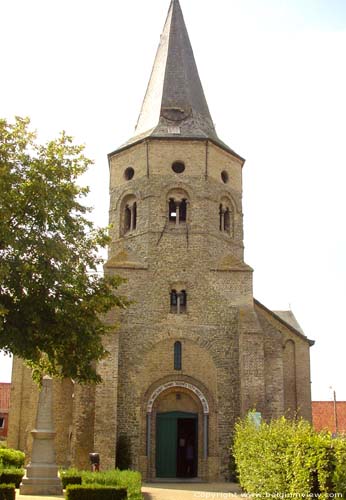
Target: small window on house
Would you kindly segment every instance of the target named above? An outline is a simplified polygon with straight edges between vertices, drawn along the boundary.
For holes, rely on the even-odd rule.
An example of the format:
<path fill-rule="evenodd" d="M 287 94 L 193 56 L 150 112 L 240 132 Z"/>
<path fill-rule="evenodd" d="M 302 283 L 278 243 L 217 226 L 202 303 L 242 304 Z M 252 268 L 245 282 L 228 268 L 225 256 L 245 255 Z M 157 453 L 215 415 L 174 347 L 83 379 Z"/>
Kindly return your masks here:
<path fill-rule="evenodd" d="M 171 313 L 176 314 L 181 314 L 186 312 L 187 300 L 187 295 L 185 290 L 184 290 L 177 292 L 176 290 L 172 290 L 170 293 L 170 309 Z"/>
<path fill-rule="evenodd" d="M 0 417 L 0 429 L 3 429 L 5 426 L 5 419 L 4 417 Z"/>
<path fill-rule="evenodd" d="M 134 177 L 135 172 L 133 168 L 131 167 L 127 167 L 124 172 L 124 176 L 125 180 L 129 181 L 130 180 Z"/>
<path fill-rule="evenodd" d="M 185 171 L 185 166 L 183 162 L 174 162 L 172 165 L 172 169 L 175 173 L 179 174 Z"/>
<path fill-rule="evenodd" d="M 174 370 L 181 370 L 182 368 L 182 346 L 181 342 L 177 341 L 174 345 Z"/>

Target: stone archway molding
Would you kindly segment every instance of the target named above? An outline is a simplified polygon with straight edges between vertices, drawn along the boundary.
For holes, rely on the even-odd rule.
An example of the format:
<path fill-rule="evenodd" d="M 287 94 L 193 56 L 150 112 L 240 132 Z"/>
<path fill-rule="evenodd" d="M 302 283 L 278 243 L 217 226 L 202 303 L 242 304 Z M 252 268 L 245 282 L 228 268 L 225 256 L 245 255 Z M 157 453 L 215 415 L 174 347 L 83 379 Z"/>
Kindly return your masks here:
<path fill-rule="evenodd" d="M 201 390 L 194 385 L 183 381 L 170 381 L 158 387 L 151 395 L 148 401 L 147 408 L 147 413 L 150 414 L 152 413 L 153 405 L 158 396 L 168 389 L 175 388 L 183 388 L 188 390 L 196 394 L 200 401 L 202 406 L 204 415 L 209 415 L 209 405 L 207 399 Z"/>

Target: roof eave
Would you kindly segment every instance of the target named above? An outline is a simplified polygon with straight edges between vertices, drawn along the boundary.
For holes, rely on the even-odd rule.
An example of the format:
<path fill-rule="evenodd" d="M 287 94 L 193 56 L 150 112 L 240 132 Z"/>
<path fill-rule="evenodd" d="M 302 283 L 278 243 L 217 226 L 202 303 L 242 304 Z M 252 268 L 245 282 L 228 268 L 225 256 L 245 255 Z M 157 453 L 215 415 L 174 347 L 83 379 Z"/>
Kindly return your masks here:
<path fill-rule="evenodd" d="M 148 135 L 139 139 L 121 146 L 112 152 L 108 154 L 108 160 L 110 160 L 113 156 L 141 143 L 146 142 L 150 140 L 179 141 L 193 141 L 210 142 L 235 157 L 241 161 L 243 166 L 246 160 L 234 151 L 221 141 L 214 139 L 206 137 L 184 136 L 185 137 L 178 136 L 180 137 L 169 136 L 165 137 L 156 135 Z"/>
<path fill-rule="evenodd" d="M 291 325 L 285 321 L 272 311 L 269 309 L 256 299 L 254 297 L 254 303 L 261 308 L 266 312 L 272 316 L 279 322 L 289 329 L 305 341 L 309 343 L 310 346 L 313 346 L 315 343 L 315 341 L 310 339 L 295 328 Z"/>

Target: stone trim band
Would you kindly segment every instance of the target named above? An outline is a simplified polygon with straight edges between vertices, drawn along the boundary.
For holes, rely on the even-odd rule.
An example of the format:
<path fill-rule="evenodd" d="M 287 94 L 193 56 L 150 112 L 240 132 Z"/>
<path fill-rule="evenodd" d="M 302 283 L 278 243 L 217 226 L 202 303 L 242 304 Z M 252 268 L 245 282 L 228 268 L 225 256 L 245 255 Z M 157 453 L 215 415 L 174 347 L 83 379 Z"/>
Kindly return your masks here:
<path fill-rule="evenodd" d="M 158 396 L 163 392 L 171 388 L 179 387 L 187 389 L 196 394 L 200 401 L 203 409 L 203 413 L 208 416 L 209 412 L 209 406 L 206 398 L 202 392 L 195 386 L 189 383 L 181 381 L 171 381 L 160 386 L 152 393 L 149 399 L 147 406 L 147 413 L 150 414 L 152 413 L 153 405 Z"/>

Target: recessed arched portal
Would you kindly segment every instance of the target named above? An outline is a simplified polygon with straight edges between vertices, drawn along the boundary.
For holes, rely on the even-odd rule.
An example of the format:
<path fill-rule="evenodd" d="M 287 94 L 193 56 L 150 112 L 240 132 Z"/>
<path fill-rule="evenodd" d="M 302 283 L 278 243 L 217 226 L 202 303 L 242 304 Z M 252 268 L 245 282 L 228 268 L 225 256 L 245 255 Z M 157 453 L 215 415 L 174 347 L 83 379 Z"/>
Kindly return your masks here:
<path fill-rule="evenodd" d="M 178 478 L 197 477 L 199 459 L 206 459 L 208 455 L 208 427 L 209 405 L 207 399 L 201 390 L 193 384 L 182 381 L 172 381 L 161 385 L 152 392 L 147 403 L 147 455 L 155 467 L 155 476 L 162 478 Z"/>

